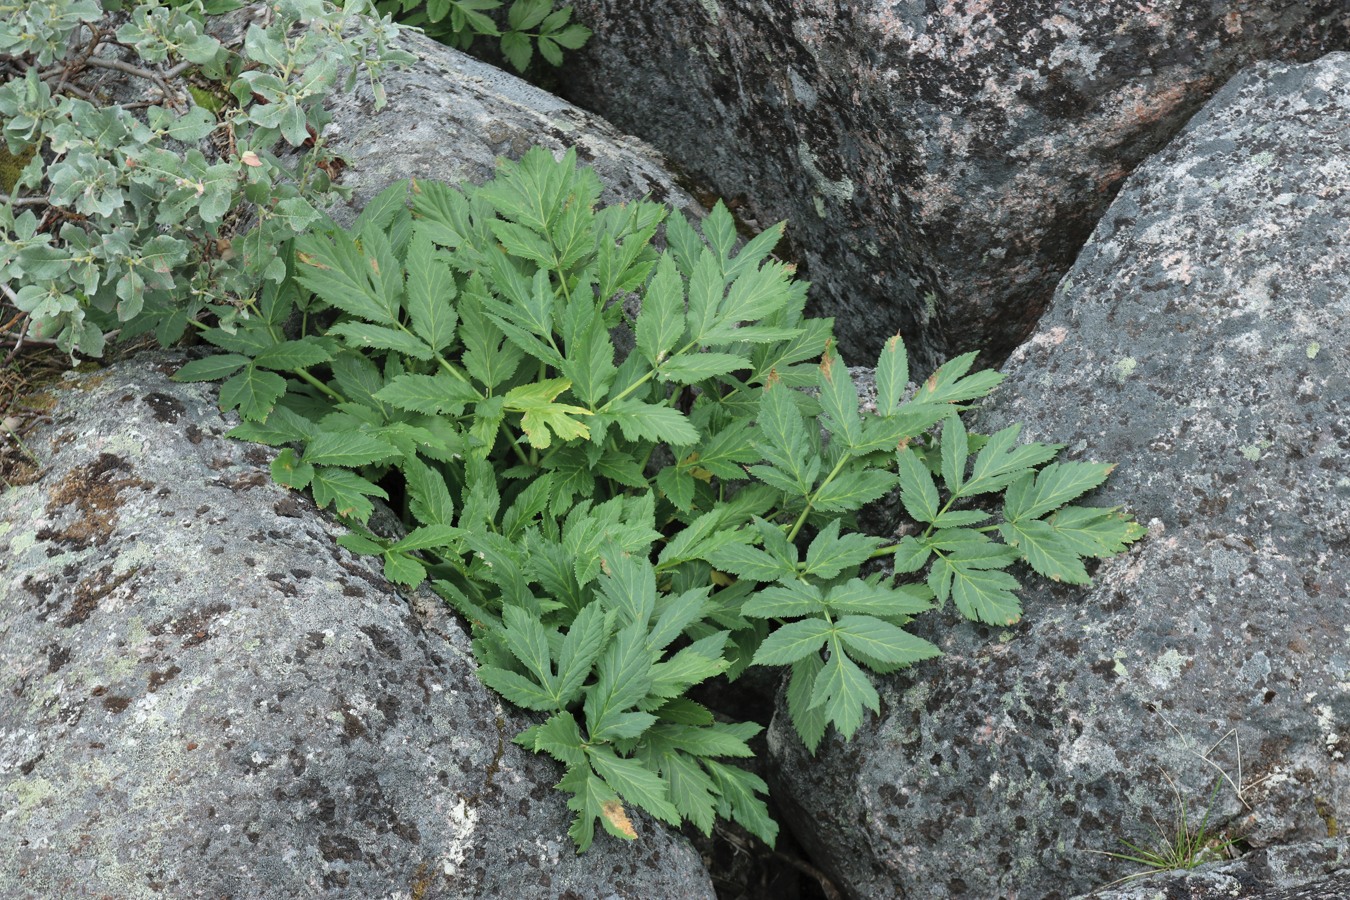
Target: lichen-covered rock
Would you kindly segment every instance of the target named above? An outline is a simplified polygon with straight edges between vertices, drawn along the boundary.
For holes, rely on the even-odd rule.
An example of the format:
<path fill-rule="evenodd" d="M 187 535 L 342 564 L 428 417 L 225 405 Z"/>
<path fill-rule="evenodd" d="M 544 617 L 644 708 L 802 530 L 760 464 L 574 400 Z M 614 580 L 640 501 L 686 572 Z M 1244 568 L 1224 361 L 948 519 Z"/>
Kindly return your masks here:
<path fill-rule="evenodd" d="M 1259 849 L 1234 860 L 1205 863 L 1193 869 L 1150 873 L 1141 866 L 1139 877 L 1080 896 L 1075 900 L 1157 900 L 1161 897 L 1178 897 L 1187 900 L 1343 900 L 1350 895 L 1350 839 L 1342 837 Z"/>
<path fill-rule="evenodd" d="M 331 212 L 336 220 L 347 225 L 372 197 L 394 181 L 404 178 L 432 178 L 456 184 L 488 181 L 499 158 L 518 159 L 533 146 L 542 146 L 558 154 L 575 147 L 580 162 L 594 168 L 604 187 L 602 203 L 610 204 L 649 197 L 700 219 L 707 211 L 678 185 L 656 150 L 637 139 L 621 133 L 607 122 L 509 74 L 416 33 L 405 31 L 394 44 L 418 57 L 418 61 L 381 77 L 389 104 L 377 111 L 369 84 L 359 78 L 354 92 L 334 95 L 326 102 L 333 119 L 324 129 L 331 149 L 348 164 L 339 181 L 354 192 L 350 203 Z"/>
<path fill-rule="evenodd" d="M 596 36 L 569 59 L 564 95 L 651 142 L 725 196 L 743 200 L 742 215 L 765 224 L 787 217 L 796 253 L 806 265 L 820 311 L 838 316 L 837 329 L 848 362 L 870 364 L 885 337 L 900 330 L 926 368 L 961 350 L 980 349 L 999 360 L 1030 332 L 1064 272 L 1128 172 L 1169 138 L 1239 67 L 1263 58 L 1307 59 L 1350 46 L 1350 10 L 1343 0 L 1256 0 L 1240 3 L 1116 0 L 863 0 L 678 0 L 658 5 L 615 0 L 571 0 Z"/>
<path fill-rule="evenodd" d="M 1007 631 L 960 623 L 949 611 L 921 616 L 915 625 L 947 655 L 882 681 L 882 711 L 847 744 L 832 735 L 812 759 L 780 714 L 768 735 L 782 804 L 797 835 L 855 898 L 1063 898 L 1129 875 L 1135 865 L 1104 855 L 1156 841 L 1184 806 L 1193 825 L 1209 810 L 1208 828 L 1261 848 L 1334 836 L 1350 815 L 1350 242 L 1350 54 L 1339 53 L 1308 65 L 1262 64 L 1247 70 L 1223 88 L 1179 136 L 1131 177 L 1065 279 L 1039 332 L 1011 357 L 1005 382 L 975 423 L 982 432 L 1023 421 L 1025 438 L 1066 443 L 1069 457 L 1115 460 L 1121 465 L 1092 503 L 1127 506 L 1151 532 L 1126 556 L 1100 564 L 1090 590 L 1048 586 L 1026 573 L 1025 624 Z"/>
<path fill-rule="evenodd" d="M 712 898 L 712 886 L 686 841 L 641 816 L 633 844 L 602 836 L 585 856 L 575 854 L 556 766 L 510 743 L 526 723 L 480 685 L 460 626 L 430 596 L 403 597 L 383 579 L 378 566 L 335 545 L 340 531 L 305 498 L 271 482 L 268 449 L 229 440 L 209 386 L 170 383 L 173 356 L 142 357 L 70 383 L 51 412 L 52 422 L 27 441 L 45 462 L 41 481 L 0 493 L 0 873 L 0 897 L 245 898 Z"/>

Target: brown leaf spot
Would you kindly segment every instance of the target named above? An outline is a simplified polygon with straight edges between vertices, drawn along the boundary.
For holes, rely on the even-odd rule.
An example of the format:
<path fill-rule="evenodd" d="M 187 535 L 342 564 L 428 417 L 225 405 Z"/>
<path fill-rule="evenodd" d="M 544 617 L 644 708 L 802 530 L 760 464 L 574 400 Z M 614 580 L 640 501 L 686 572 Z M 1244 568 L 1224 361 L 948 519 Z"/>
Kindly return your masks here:
<path fill-rule="evenodd" d="M 629 839 L 635 839 L 637 835 L 621 803 L 613 800 L 602 803 L 602 815 L 617 829 Z"/>

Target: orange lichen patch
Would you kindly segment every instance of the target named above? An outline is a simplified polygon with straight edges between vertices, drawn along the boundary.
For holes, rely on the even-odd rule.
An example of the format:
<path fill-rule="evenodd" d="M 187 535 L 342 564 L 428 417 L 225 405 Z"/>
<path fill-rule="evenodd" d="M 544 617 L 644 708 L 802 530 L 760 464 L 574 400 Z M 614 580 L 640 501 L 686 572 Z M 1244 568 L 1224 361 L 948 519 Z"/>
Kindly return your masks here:
<path fill-rule="evenodd" d="M 85 465 L 72 468 L 51 491 L 46 508 L 47 515 L 55 515 L 72 506 L 78 510 L 77 520 L 60 530 L 45 528 L 38 532 L 37 539 L 70 541 L 80 550 L 92 544 L 99 546 L 106 544 L 117 524 L 120 492 L 127 487 L 150 489 L 150 484 L 133 476 L 119 477 L 117 473 L 131 471 L 130 462 L 111 454 L 101 453 L 97 459 Z"/>

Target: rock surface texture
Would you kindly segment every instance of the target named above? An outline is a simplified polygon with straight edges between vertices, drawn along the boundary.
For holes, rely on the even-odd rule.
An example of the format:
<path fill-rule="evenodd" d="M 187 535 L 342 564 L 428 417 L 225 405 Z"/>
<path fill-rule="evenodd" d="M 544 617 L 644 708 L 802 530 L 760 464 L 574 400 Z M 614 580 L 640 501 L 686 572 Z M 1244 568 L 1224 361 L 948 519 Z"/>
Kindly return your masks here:
<path fill-rule="evenodd" d="M 605 188 L 602 200 L 605 205 L 648 197 L 700 219 L 706 212 L 674 179 L 655 150 L 638 139 L 622 134 L 607 122 L 494 67 L 414 33 L 405 31 L 395 45 L 417 56 L 420 61 L 382 77 L 389 104 L 376 111 L 369 84 L 359 78 L 354 92 L 332 96 L 327 105 L 334 119 L 324 130 L 332 149 L 349 164 L 340 181 L 354 192 L 350 204 L 331 213 L 341 224 L 348 224 L 370 199 L 395 180 L 406 178 L 434 178 L 455 184 L 484 182 L 493 176 L 497 158 L 518 159 L 533 146 L 543 146 L 558 155 L 575 146 L 579 161 L 594 168 Z"/>
<path fill-rule="evenodd" d="M 1127 174 L 1171 136 L 1240 67 L 1260 59 L 1312 59 L 1330 50 L 1350 49 L 1350 10 L 1343 0 L 1252 0 L 1240 3 L 1114 0 L 1008 2 L 939 0 L 680 0 L 659 4 L 612 0 L 573 0 L 579 18 L 597 33 L 569 64 L 565 95 L 656 145 L 763 226 L 787 218 L 796 253 L 813 282 L 819 313 L 835 315 L 844 356 L 853 364 L 871 364 L 885 337 L 901 330 L 920 364 L 929 368 L 958 351 L 981 349 L 1000 362 L 1033 329 L 1052 292 Z"/>
<path fill-rule="evenodd" d="M 333 543 L 340 531 L 307 498 L 273 484 L 267 469 L 271 450 L 230 440 L 207 386 L 170 383 L 171 356 L 143 357 L 70 382 L 32 446 L 45 460 L 41 481 L 0 494 L 0 871 L 0 897 L 236 898 L 685 898 L 714 896 L 700 861 L 684 840 L 641 818 L 635 844 L 600 836 L 589 854 L 578 857 L 565 832 L 570 814 L 553 786 L 561 772 L 509 741 L 526 723 L 480 686 L 463 631 L 434 598 L 401 596 L 380 576 L 379 567 Z"/>
<path fill-rule="evenodd" d="M 1116 460 L 1121 466 L 1092 503 L 1125 505 L 1151 532 L 1126 556 L 1100 565 L 1090 590 L 1039 586 L 1029 576 L 1024 626 L 1004 632 L 930 613 L 915 622 L 947 655 L 883 682 L 882 711 L 847 745 L 833 735 L 811 759 L 780 714 L 768 737 L 793 829 L 852 898 L 1062 898 L 1093 889 L 1136 870 L 1103 854 L 1154 842 L 1184 803 L 1194 824 L 1209 808 L 1211 830 L 1242 836 L 1251 849 L 1327 839 L 1350 818 L 1350 310 L 1350 58 L 1339 52 L 1308 65 L 1260 64 L 1231 80 L 1167 147 L 1132 174 L 1063 283 L 1038 333 L 1011 357 L 1006 380 L 975 425 L 984 432 L 1022 421 L 1026 438 L 1066 443 L 1069 457 Z"/>
<path fill-rule="evenodd" d="M 1276 846 L 1251 852 L 1236 860 L 1207 863 L 1193 869 L 1149 874 L 1083 895 L 1075 900 L 1155 900 L 1174 897 L 1186 900 L 1344 900 L 1350 896 L 1350 839 L 1342 837 L 1297 844 Z"/>

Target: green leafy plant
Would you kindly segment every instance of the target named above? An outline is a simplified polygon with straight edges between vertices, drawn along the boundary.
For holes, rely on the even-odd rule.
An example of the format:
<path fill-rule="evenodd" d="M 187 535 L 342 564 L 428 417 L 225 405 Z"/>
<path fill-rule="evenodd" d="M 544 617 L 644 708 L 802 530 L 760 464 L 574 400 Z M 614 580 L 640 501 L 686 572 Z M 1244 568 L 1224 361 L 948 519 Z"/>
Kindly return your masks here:
<path fill-rule="evenodd" d="M 1150 845 L 1142 846 L 1121 839 L 1121 843 L 1129 849 L 1129 853 L 1105 852 L 1107 856 L 1145 866 L 1144 870 L 1127 876 L 1119 881 L 1126 881 L 1165 871 L 1181 870 L 1188 871 L 1206 863 L 1220 861 L 1230 857 L 1229 850 L 1241 839 L 1223 836 L 1210 828 L 1210 817 L 1221 782 L 1216 779 L 1203 815 L 1197 824 L 1191 820 L 1187 806 L 1171 777 L 1167 776 L 1175 798 L 1176 818 L 1169 828 L 1155 821 L 1158 840 Z"/>
<path fill-rule="evenodd" d="M 996 372 L 971 372 L 973 353 L 954 359 L 911 390 L 902 341 L 889 340 L 876 368 L 876 410 L 862 410 L 855 381 L 830 344 L 830 321 L 804 317 L 805 286 L 769 254 L 783 231 L 777 225 L 739 248 L 732 217 L 719 203 L 697 231 L 681 215 L 666 221 L 662 253 L 651 245 L 667 211 L 650 201 L 597 209 L 600 187 L 594 173 L 536 148 L 482 187 L 462 190 L 428 182 L 394 185 L 369 204 L 350 231 L 330 225 L 295 240 L 294 279 L 268 288 L 234 329 L 204 328 L 202 337 L 227 352 L 186 364 L 176 378 L 223 381 L 220 403 L 245 419 L 230 434 L 284 448 L 273 463 L 274 478 L 334 508 L 353 528 L 343 545 L 381 558 L 391 581 L 431 585 L 471 623 L 482 680 L 511 702 L 543 717 L 515 740 L 561 761 L 579 849 L 591 844 L 596 820 L 613 835 L 633 837 L 625 802 L 668 822 L 690 821 L 706 833 L 719 815 L 773 842 L 761 779 L 735 766 L 759 725 L 721 721 L 688 693 L 713 677 L 737 678 L 750 664 L 791 666 L 787 705 L 798 732 L 813 752 L 831 725 L 850 737 L 879 698 L 864 669 L 884 674 L 939 653 L 903 628 L 911 617 L 949 599 L 968 618 L 1004 626 L 1020 618 L 1014 563 L 1071 584 L 1088 581 L 1083 559 L 1117 554 L 1142 531 L 1119 511 L 1067 505 L 1105 479 L 1110 466 L 1052 461 L 1058 447 L 1018 443 L 1016 426 L 987 437 L 968 433 L 958 414 L 999 382 Z M 897 488 L 912 531 L 898 542 L 856 532 L 856 512 Z M 401 510 L 409 531 L 395 540 L 367 530 L 376 497 Z M 282 327 L 299 313 L 299 333 Z"/>
<path fill-rule="evenodd" d="M 524 72 L 533 58 L 536 46 L 541 57 L 554 66 L 562 65 L 564 50 L 580 49 L 593 33 L 583 25 L 572 21 L 573 6 L 555 7 L 555 0 L 512 0 L 504 19 L 490 15 L 505 6 L 504 0 L 377 0 L 376 7 L 381 14 L 395 16 L 400 23 L 420 28 L 430 37 L 449 46 L 464 50 L 470 49 L 478 36 L 497 38 L 503 55 L 519 72 Z"/>
<path fill-rule="evenodd" d="M 109 331 L 129 337 L 152 330 L 164 344 L 179 338 L 190 320 L 207 313 L 229 329 L 243 300 L 255 296 L 260 283 L 285 279 L 284 246 L 318 220 L 316 205 L 331 187 L 322 146 L 323 94 L 338 85 L 340 68 L 348 67 L 348 88 L 360 72 L 370 78 L 382 103 L 378 77 L 385 66 L 412 58 L 387 46 L 395 27 L 368 19 L 364 0 L 349 0 L 340 11 L 320 0 L 279 0 L 228 45 L 212 34 L 222 14 L 242 5 L 231 0 L 125 3 L 110 0 L 32 0 L 0 6 L 0 113 L 6 145 L 4 195 L 0 197 L 0 294 L 28 319 L 27 338 L 54 342 L 64 351 L 100 356 Z M 279 150 L 314 145 L 294 167 Z"/>

